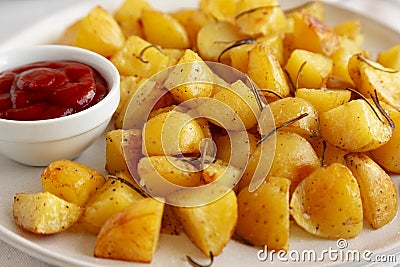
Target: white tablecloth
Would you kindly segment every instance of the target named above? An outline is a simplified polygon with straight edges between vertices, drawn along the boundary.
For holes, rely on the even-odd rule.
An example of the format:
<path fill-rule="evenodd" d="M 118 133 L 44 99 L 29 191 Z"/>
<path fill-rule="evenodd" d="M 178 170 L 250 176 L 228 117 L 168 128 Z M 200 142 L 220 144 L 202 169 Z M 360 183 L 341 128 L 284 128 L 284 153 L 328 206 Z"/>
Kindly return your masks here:
<path fill-rule="evenodd" d="M 14 34 L 25 28 L 49 14 L 56 12 L 61 9 L 76 4 L 82 0 L 12 0 L 10 1 L 0 0 L 0 44 Z M 328 2 L 337 2 L 342 5 L 358 11 L 365 14 L 371 14 L 377 19 L 400 30 L 400 0 L 362 1 L 364 0 L 331 0 Z M 36 259 L 10 246 L 2 241 L 0 236 L 0 266 L 5 267 L 49 267 L 50 265 Z"/>

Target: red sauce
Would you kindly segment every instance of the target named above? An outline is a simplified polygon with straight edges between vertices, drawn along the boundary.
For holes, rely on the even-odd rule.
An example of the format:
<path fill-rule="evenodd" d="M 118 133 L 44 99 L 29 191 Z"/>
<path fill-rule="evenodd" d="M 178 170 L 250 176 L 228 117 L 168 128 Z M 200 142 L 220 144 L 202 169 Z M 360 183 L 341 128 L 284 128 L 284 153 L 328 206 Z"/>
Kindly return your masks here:
<path fill-rule="evenodd" d="M 81 111 L 90 107 L 102 100 L 108 94 L 108 86 L 106 81 L 96 70 L 85 64 L 72 61 L 44 61 L 29 64 L 13 69 L 7 70 L 0 73 L 0 118 L 14 120 L 19 120 L 24 121 L 50 119 L 69 115 Z"/>

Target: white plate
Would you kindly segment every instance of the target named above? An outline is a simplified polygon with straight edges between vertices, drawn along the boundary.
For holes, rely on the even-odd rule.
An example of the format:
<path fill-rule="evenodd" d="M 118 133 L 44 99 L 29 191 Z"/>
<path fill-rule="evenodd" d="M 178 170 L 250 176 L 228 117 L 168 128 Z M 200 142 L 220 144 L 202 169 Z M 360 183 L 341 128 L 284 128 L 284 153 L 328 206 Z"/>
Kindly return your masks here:
<path fill-rule="evenodd" d="M 0 238 L 23 251 L 48 263 L 66 266 L 125 266 L 189 266 L 186 259 L 185 255 L 190 255 L 202 262 L 209 262 L 188 239 L 185 235 L 179 236 L 172 236 L 162 235 L 156 256 L 151 265 L 93 258 L 93 250 L 96 237 L 75 229 L 56 235 L 44 237 L 31 234 L 20 230 L 15 224 L 12 217 L 12 204 L 15 193 L 20 192 L 34 193 L 40 191 L 40 173 L 44 169 L 24 166 L 0 156 L 0 168 L 1 172 L 0 185 L 1 189 L 0 200 Z M 335 240 L 327 240 L 314 237 L 306 233 L 293 224 L 291 228 L 290 247 L 291 255 L 295 257 L 297 252 L 314 249 L 318 256 L 324 250 L 338 250 L 338 256 L 343 256 L 346 252 L 357 251 L 361 253 L 368 251 L 372 252 L 372 258 L 378 255 L 391 255 L 400 251 L 400 215 L 393 222 L 379 230 L 372 231 L 367 225 L 357 238 L 347 240 L 348 247 L 340 251 Z M 54 42 L 67 25 L 83 15 L 96 4 L 100 4 L 112 11 L 120 4 L 122 0 L 114 1 L 100 0 L 98 1 L 86 1 L 70 9 L 64 10 L 46 18 L 0 46 L 0 51 L 17 46 Z M 364 16 L 331 4 L 326 4 L 327 16 L 328 21 L 332 24 L 348 19 L 360 19 L 363 25 L 363 31 L 366 37 L 365 47 L 375 55 L 379 52 L 399 43 L 400 35 L 397 31 Z M 267 262 L 260 262 L 257 257 L 258 250 L 231 240 L 220 256 L 216 257 L 214 266 L 264 266 L 271 263 L 269 258 Z M 105 155 L 105 138 L 101 138 L 77 160 L 87 164 L 99 171 L 104 171 Z M 175 6 L 169 5 L 162 0 L 151 0 L 152 5 L 162 10 L 170 10 L 175 9 L 183 5 L 193 7 L 197 5 L 195 0 L 185 1 L 177 1 Z M 284 7 L 292 6 L 302 2 L 297 0 L 284 1 Z M 338 264 L 346 264 L 345 257 L 335 262 L 331 262 L 326 254 L 327 263 Z M 393 176 L 398 189 L 400 176 Z M 281 263 L 275 254 L 274 262 L 277 266 Z M 310 262 L 302 263 L 309 266 Z"/>

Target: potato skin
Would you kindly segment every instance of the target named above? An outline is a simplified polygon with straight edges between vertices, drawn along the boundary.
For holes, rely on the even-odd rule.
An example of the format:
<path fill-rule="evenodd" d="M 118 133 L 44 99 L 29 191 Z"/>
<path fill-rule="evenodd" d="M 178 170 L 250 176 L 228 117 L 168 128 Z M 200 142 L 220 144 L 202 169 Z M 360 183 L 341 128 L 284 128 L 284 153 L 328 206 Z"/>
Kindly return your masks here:
<path fill-rule="evenodd" d="M 174 207 L 174 212 L 182 223 L 184 231 L 193 243 L 207 256 L 209 256 L 211 251 L 214 256 L 215 256 L 220 254 L 225 246 L 233 235 L 237 220 L 237 199 L 234 192 L 230 191 L 228 194 L 217 200 L 204 206 L 194 207 Z"/>
<path fill-rule="evenodd" d="M 374 230 L 382 227 L 394 219 L 397 213 L 398 207 L 398 200 L 396 188 L 389 175 L 376 163 L 369 157 L 367 155 L 363 154 L 350 153 L 345 156 L 348 168 L 351 170 L 359 185 L 363 204 L 364 217 Z"/>
<path fill-rule="evenodd" d="M 240 237 L 254 245 L 260 246 L 267 245 L 269 249 L 273 249 L 277 251 L 282 250 L 288 250 L 289 244 L 289 192 L 290 182 L 288 179 L 276 177 L 269 177 L 255 192 L 249 192 L 247 187 L 242 189 L 238 196 L 238 223 L 235 231 Z"/>
<path fill-rule="evenodd" d="M 48 192 L 42 192 L 34 194 L 18 193 L 14 196 L 13 212 L 14 222 L 22 229 L 37 234 L 55 234 L 66 230 L 78 221 L 82 213 L 82 208 L 75 204 L 64 200 Z"/>
<path fill-rule="evenodd" d="M 105 182 L 105 178 L 102 174 L 83 164 L 75 161 L 67 160 L 60 160 L 51 162 L 41 174 L 42 188 L 45 193 L 47 191 L 65 200 L 76 204 L 82 207 L 89 199 Z"/>
<path fill-rule="evenodd" d="M 298 225 L 313 235 L 331 239 L 356 237 L 361 232 L 363 225 L 363 213 L 360 192 L 357 181 L 348 168 L 344 164 L 335 163 L 328 166 L 318 168 L 300 183 L 293 194 L 290 202 L 291 214 Z"/>
<path fill-rule="evenodd" d="M 96 241 L 94 251 L 94 255 L 97 257 L 130 261 L 150 263 L 152 260 L 156 251 L 160 234 L 161 225 L 164 203 L 158 201 L 151 198 L 144 198 L 109 218 L 102 227 Z"/>

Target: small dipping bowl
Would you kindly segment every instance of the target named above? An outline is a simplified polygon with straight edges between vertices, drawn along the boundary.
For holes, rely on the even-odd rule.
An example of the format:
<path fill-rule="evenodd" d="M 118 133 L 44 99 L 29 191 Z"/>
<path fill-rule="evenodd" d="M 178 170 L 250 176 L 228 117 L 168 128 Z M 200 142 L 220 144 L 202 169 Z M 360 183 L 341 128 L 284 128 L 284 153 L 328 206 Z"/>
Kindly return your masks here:
<path fill-rule="evenodd" d="M 11 69 L 31 63 L 43 61 L 58 61 L 63 60 L 74 61 L 86 64 L 98 71 L 108 84 L 108 93 L 100 102 L 88 108 L 76 113 L 62 117 L 52 119 L 29 121 L 24 121 L 0 119 L 0 153 L 11 159 L 24 164 L 34 166 L 45 166 L 58 159 L 73 159 L 77 157 L 96 141 L 104 132 L 112 117 L 118 105 L 120 96 L 120 77 L 116 68 L 108 59 L 94 52 L 76 47 L 61 45 L 36 45 L 38 46 L 26 47 L 0 53 L 0 72 Z"/>

